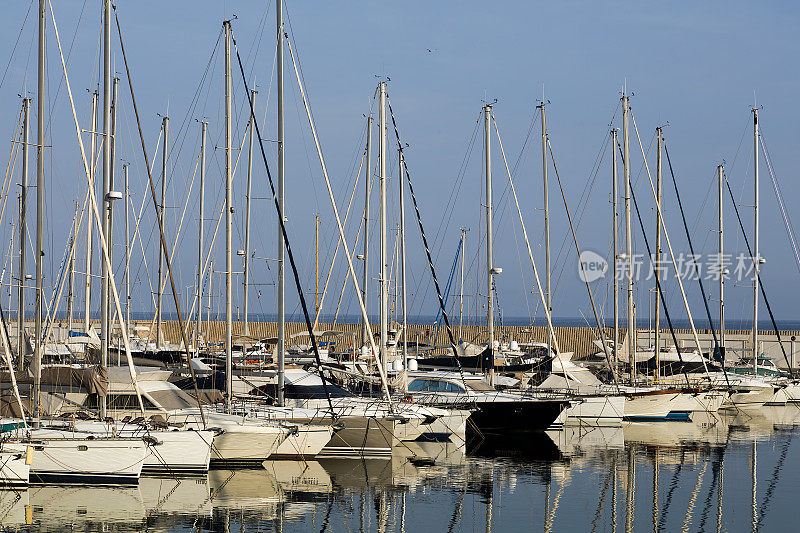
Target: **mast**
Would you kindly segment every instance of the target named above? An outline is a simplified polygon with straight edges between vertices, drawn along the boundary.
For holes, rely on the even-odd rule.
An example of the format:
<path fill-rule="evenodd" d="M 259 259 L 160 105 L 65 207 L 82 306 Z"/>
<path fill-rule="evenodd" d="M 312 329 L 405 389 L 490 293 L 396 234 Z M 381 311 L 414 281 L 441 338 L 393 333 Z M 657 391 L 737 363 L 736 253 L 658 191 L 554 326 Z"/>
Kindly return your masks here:
<path fill-rule="evenodd" d="M 45 65 L 46 19 L 46 0 L 39 0 L 38 66 L 37 125 L 37 228 L 35 257 L 36 273 L 34 366 L 34 396 L 33 400 L 34 420 L 34 427 L 39 426 L 38 407 L 40 403 L 41 369 L 41 351 L 43 276 L 43 262 L 44 246 L 43 231 L 44 209 L 44 165 L 45 123 L 44 116 L 46 111 L 45 98 L 45 84 L 46 80 Z M 25 243 L 21 242 L 19 247 L 24 247 Z"/>
<path fill-rule="evenodd" d="M 197 285 L 196 292 L 198 304 L 198 311 L 194 333 L 194 341 L 196 353 L 199 357 L 199 339 L 200 327 L 202 323 L 202 295 L 203 297 L 202 285 L 203 281 L 202 270 L 204 250 L 204 220 L 205 198 L 206 147 L 207 126 L 207 122 L 203 121 L 201 124 L 201 145 L 200 168 L 199 216 L 198 227 L 198 252 L 197 275 Z"/>
<path fill-rule="evenodd" d="M 74 307 L 75 265 L 75 253 L 71 253 L 69 260 L 69 270 L 68 287 L 67 304 L 68 326 L 68 331 L 72 331 L 73 325 Z M 78 203 L 76 199 L 75 206 L 75 213 L 73 219 L 73 231 L 72 229 L 73 240 L 77 240 L 78 228 Z"/>
<path fill-rule="evenodd" d="M 109 259 L 112 266 L 113 264 L 113 253 L 114 235 L 113 216 L 114 202 L 122 197 L 114 190 L 115 174 L 115 159 L 117 127 L 117 102 L 119 78 L 113 77 L 112 82 L 111 115 L 110 170 L 109 200 L 108 211 L 108 232 L 106 236 L 107 240 Z M 113 279 L 113 273 L 111 271 L 107 285 L 107 292 L 108 296 L 106 321 L 109 334 L 109 344 L 113 329 L 112 328 L 114 312 L 112 308 L 113 304 L 111 295 Z M 123 318 L 119 316 L 120 324 Z"/>
<path fill-rule="evenodd" d="M 28 157 L 29 139 L 29 115 L 30 99 L 23 97 L 23 114 L 24 118 L 23 129 L 23 143 L 22 148 L 23 152 L 20 203 L 19 228 L 20 248 L 18 277 L 19 281 L 18 291 L 18 354 L 17 367 L 20 371 L 24 369 L 25 343 L 24 333 L 25 307 L 24 291 L 25 287 L 25 252 L 27 240 L 26 232 L 27 208 Z"/>
<path fill-rule="evenodd" d="M 465 254 L 466 228 L 462 227 L 461 230 L 461 262 L 459 308 L 459 340 L 463 341 L 463 333 L 462 335 L 463 328 L 464 290 L 465 268 Z"/>
<path fill-rule="evenodd" d="M 102 121 L 103 125 L 102 150 L 102 234 L 108 240 L 109 234 L 111 201 L 109 194 L 111 187 L 111 88 L 110 21 L 110 0 L 104 0 L 103 5 L 103 102 Z M 100 327 L 101 331 L 100 340 L 101 348 L 100 363 L 105 369 L 108 365 L 109 330 L 108 326 L 109 296 L 108 292 L 109 272 L 105 261 L 101 261 L 101 322 Z M 106 399 L 104 395 L 99 404 L 100 418 L 105 420 L 106 414 Z M 109 255 L 112 249 L 110 242 L 108 248 Z"/>
<path fill-rule="evenodd" d="M 631 194 L 629 148 L 629 119 L 628 96 L 624 93 L 622 98 L 623 114 L 623 144 L 624 158 L 623 165 L 624 169 L 625 195 L 626 248 L 627 276 L 627 325 L 628 347 L 630 381 L 633 383 L 635 378 L 635 348 L 636 350 L 633 293 L 633 271 L 631 213 Z"/>
<path fill-rule="evenodd" d="M 246 195 L 245 232 L 245 248 L 243 270 L 243 305 L 244 335 L 249 335 L 249 301 L 248 297 L 249 289 L 249 279 L 250 237 L 251 197 L 252 170 L 254 129 L 253 125 L 254 115 L 250 113 L 250 118 L 248 128 L 248 161 L 247 172 Z M 251 89 L 251 100 L 254 106 L 256 91 Z"/>
<path fill-rule="evenodd" d="M 487 253 L 486 264 L 487 284 L 486 288 L 487 306 L 487 320 L 489 359 L 490 363 L 489 376 L 491 385 L 493 380 L 494 344 L 493 301 L 493 252 L 492 241 L 493 237 L 492 222 L 492 187 L 491 164 L 491 133 L 490 129 L 492 108 L 491 104 L 485 104 L 484 109 L 485 133 L 485 153 L 486 223 L 486 249 Z"/>
<path fill-rule="evenodd" d="M 231 65 L 231 32 L 230 21 L 223 21 L 225 36 L 225 54 L 224 77 L 225 109 L 225 162 L 226 182 L 225 205 L 226 233 L 226 267 L 225 271 L 226 279 L 226 292 L 225 296 L 226 308 L 225 343 L 226 403 L 230 403 L 232 399 L 232 312 L 232 198 L 232 117 L 231 106 L 232 88 Z"/>
<path fill-rule="evenodd" d="M 320 218 L 319 215 L 316 215 L 315 220 L 315 314 L 318 315 L 319 313 L 319 222 Z"/>
<path fill-rule="evenodd" d="M 366 164 L 365 183 L 366 188 L 365 195 L 364 218 L 363 254 L 362 301 L 367 302 L 368 270 L 369 238 L 370 206 L 371 178 L 372 178 L 371 155 L 371 133 L 373 118 L 371 115 L 367 118 Z M 362 347 L 369 344 L 367 318 L 362 318 Z"/>
<path fill-rule="evenodd" d="M 754 150 L 753 154 L 754 160 L 754 227 L 753 248 L 754 274 L 753 297 L 753 329 L 752 333 L 753 345 L 753 371 L 757 376 L 758 344 L 758 304 L 759 282 L 759 273 L 761 261 L 759 253 L 759 170 L 758 166 L 759 154 L 759 139 L 758 110 L 755 106 L 752 110 L 753 114 L 753 127 L 754 137 L 753 146 Z"/>
<path fill-rule="evenodd" d="M 655 373 L 656 380 L 660 379 L 660 295 L 656 288 L 655 296 L 654 323 L 654 339 Z M 661 126 L 656 128 L 657 142 L 657 163 L 656 167 L 657 175 L 657 192 L 658 204 L 661 205 L 662 199 L 662 147 L 663 139 Z M 654 275 L 656 279 L 656 285 L 660 280 L 661 241 L 661 229 L 662 223 L 661 214 L 661 210 L 657 208 L 656 215 L 655 262 L 655 269 Z"/>
<path fill-rule="evenodd" d="M 724 249 L 723 222 L 723 190 L 724 182 L 723 165 L 718 165 L 717 169 L 718 175 L 718 236 L 719 264 L 720 268 L 719 277 L 719 326 L 720 330 L 719 351 L 720 363 L 724 366 L 725 358 L 725 324 L 724 301 L 724 283 L 725 271 L 723 270 L 723 261 L 722 261 Z"/>
<path fill-rule="evenodd" d="M 403 327 L 402 331 L 403 339 L 403 368 L 407 370 L 408 366 L 407 321 L 407 312 L 406 297 L 407 293 L 406 276 L 406 254 L 405 231 L 404 186 L 403 188 L 404 167 L 404 159 L 402 149 L 399 152 L 399 172 L 398 177 L 399 193 L 400 215 L 400 249 L 401 261 L 400 263 L 402 280 L 401 285 L 402 309 L 402 319 Z"/>
<path fill-rule="evenodd" d="M 160 349 L 162 335 L 161 331 L 162 325 L 162 305 L 164 281 L 163 272 L 164 259 L 169 252 L 165 247 L 163 243 L 159 242 L 158 278 L 157 291 L 156 328 L 156 347 Z M 165 115 L 162 120 L 163 137 L 164 139 L 162 151 L 162 169 L 161 192 L 159 215 L 162 227 L 166 230 L 165 210 L 166 194 L 167 168 L 168 147 L 169 117 Z"/>
<path fill-rule="evenodd" d="M 276 5 L 276 20 L 277 42 L 276 59 L 277 113 L 278 167 L 278 201 L 281 220 L 285 218 L 285 192 L 284 188 L 285 174 L 285 159 L 284 152 L 285 148 L 284 127 L 284 73 L 283 50 L 284 39 L 283 0 L 277 0 Z M 277 380 L 277 406 L 284 406 L 284 369 L 285 347 L 285 245 L 279 226 L 277 230 L 278 254 L 278 284 L 277 288 L 278 318 L 278 338 L 277 355 L 278 359 Z"/>
<path fill-rule="evenodd" d="M 388 290 L 387 267 L 387 223 L 386 200 L 387 162 L 386 115 L 386 86 L 384 81 L 379 83 L 379 150 L 380 172 L 380 192 L 379 196 L 380 212 L 380 329 L 380 344 L 379 349 L 382 368 L 387 368 L 388 358 L 387 350 L 388 330 Z"/>
<path fill-rule="evenodd" d="M 92 251 L 93 229 L 94 225 L 88 220 L 87 225 L 86 258 L 85 267 L 85 286 L 84 309 L 84 329 L 87 334 L 90 328 L 91 294 Z M 96 133 L 98 129 L 97 118 L 98 92 L 94 90 L 92 98 L 92 116 L 91 121 L 92 125 L 90 153 L 91 158 L 90 167 L 91 187 L 94 187 L 95 167 Z"/>
<path fill-rule="evenodd" d="M 618 271 L 618 210 L 617 206 L 618 198 L 617 153 L 617 129 L 611 129 L 612 149 L 612 229 L 613 253 L 612 251 L 614 272 L 613 279 L 613 320 L 614 334 L 613 349 L 614 359 L 612 372 L 616 373 L 616 368 L 618 361 L 619 321 L 619 282 L 616 274 Z"/>
<path fill-rule="evenodd" d="M 129 189 L 128 172 L 129 164 L 123 163 L 124 197 L 125 206 L 124 213 L 125 251 L 125 272 L 124 270 L 126 301 L 126 306 L 125 310 L 126 314 L 125 326 L 127 334 L 130 334 L 130 302 L 131 298 L 130 281 L 130 246 L 129 223 Z"/>
<path fill-rule="evenodd" d="M 541 112 L 542 155 L 543 175 L 544 227 L 545 253 L 546 291 L 546 303 L 548 313 L 552 313 L 551 276 L 549 219 L 548 172 L 547 145 L 546 115 L 545 112 L 545 103 L 543 100 L 540 106 Z M 547 344 L 548 356 L 551 352 L 552 348 L 552 337 L 548 329 Z"/>

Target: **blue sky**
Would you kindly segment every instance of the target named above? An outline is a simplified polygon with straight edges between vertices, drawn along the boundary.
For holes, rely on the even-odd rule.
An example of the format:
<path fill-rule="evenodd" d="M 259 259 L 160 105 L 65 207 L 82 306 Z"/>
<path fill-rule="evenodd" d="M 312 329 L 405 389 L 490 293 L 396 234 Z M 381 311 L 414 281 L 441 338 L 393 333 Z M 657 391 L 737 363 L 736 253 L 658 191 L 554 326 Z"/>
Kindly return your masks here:
<path fill-rule="evenodd" d="M 340 210 L 345 210 L 364 149 L 365 115 L 375 108 L 372 98 L 379 77 L 390 77 L 388 92 L 406 148 L 406 156 L 442 284 L 447 281 L 462 226 L 468 227 L 466 295 L 470 314 L 481 314 L 482 264 L 482 126 L 471 143 L 482 101 L 498 99 L 494 109 L 510 165 L 519 159 L 514 176 L 537 263 L 543 270 L 541 152 L 538 118 L 525 150 L 519 155 L 543 93 L 547 101 L 548 132 L 583 247 L 608 256 L 610 239 L 610 153 L 604 151 L 612 116 L 619 123 L 619 96 L 625 82 L 646 152 L 656 126 L 662 125 L 691 227 L 696 250 L 715 252 L 716 196 L 712 189 L 716 165 L 724 161 L 749 232 L 752 227 L 752 149 L 750 108 L 757 96 L 765 142 L 791 218 L 797 218 L 795 173 L 798 76 L 796 65 L 798 8 L 792 3 L 698 2 L 651 3 L 566 1 L 549 3 L 505 2 L 287 3 L 287 30 L 295 48 Z M 209 124 L 209 147 L 222 147 L 222 47 L 215 48 L 223 19 L 236 17 L 233 26 L 256 96 L 263 136 L 275 138 L 274 5 L 261 2 L 179 2 L 121 1 L 118 7 L 150 158 L 156 156 L 154 178 L 160 175 L 160 154 L 154 154 L 162 114 L 171 118 L 168 232 L 173 239 L 188 198 L 176 255 L 183 302 L 192 288 L 197 242 L 197 176 L 189 191 L 199 146 L 199 119 L 205 117 Z M 314 291 L 314 220 L 321 218 L 320 267 L 323 285 L 337 236 L 327 195 L 287 52 L 286 103 L 288 224 L 306 290 Z M 53 107 L 47 178 L 47 274 L 50 285 L 56 276 L 76 196 L 86 190 L 65 90 L 57 50 L 52 33 L 48 42 L 48 105 Z M 508 179 L 494 138 L 495 262 L 505 270 L 496 281 L 501 307 L 506 316 L 541 316 L 518 223 L 503 192 Z M 6 4 L 0 37 L 1 62 L 10 65 L 0 87 L 0 125 L 11 139 L 19 116 L 19 93 L 35 87 L 35 5 L 23 25 L 29 5 L 26 1 Z M 64 49 L 73 48 L 68 71 L 82 129 L 89 129 L 90 89 L 97 83 L 100 1 L 58 2 L 55 12 Z M 798 270 L 762 157 L 762 251 L 766 286 L 775 312 L 784 319 L 795 318 Z M 572 317 L 591 314 L 551 166 L 551 229 L 555 315 Z M 131 164 L 133 203 L 140 208 L 146 178 L 126 81 L 122 75 L 118 153 Z M 431 315 L 437 310 L 417 230 L 408 229 L 410 313 Z M 152 309 L 146 270 L 155 281 L 156 251 L 150 203 L 141 222 L 147 267 L 137 242 L 132 258 L 135 308 Z M 276 226 L 271 204 L 253 199 L 254 254 L 274 258 Z M 252 312 L 274 312 L 274 271 L 258 260 L 253 266 Z M 209 154 L 207 235 L 212 232 L 221 203 L 223 152 Z M 631 140 L 632 178 L 651 233 L 655 216 L 636 138 Z M 728 284 L 729 327 L 748 326 L 750 289 Z M 676 251 L 688 251 L 669 182 L 664 182 L 667 229 Z M 234 249 L 242 248 L 246 152 L 236 173 Z M 246 119 L 241 80 L 235 75 L 234 145 L 241 146 Z M 323 310 L 334 313 L 345 274 L 339 255 Z M 726 205 L 726 246 L 731 253 L 745 250 L 730 205 Z M 353 242 L 363 203 L 363 171 L 346 231 Z M 16 201 L 9 201 L 2 223 L 5 263 Z M 256 159 L 252 197 L 268 196 L 262 164 Z M 669 310 L 678 318 L 685 317 L 674 282 L 668 282 Z M 397 179 L 390 180 L 390 227 L 396 225 Z M 607 283 L 592 285 L 607 315 L 609 310 Z M 215 241 L 214 271 L 223 264 L 224 233 Z M 651 284 L 637 287 L 637 306 L 645 309 Z M 688 287 L 696 316 L 702 314 L 697 284 Z M 113 46 L 115 71 L 125 73 L 115 32 Z M 356 312 L 350 291 L 345 291 L 341 313 Z M 396 155 L 388 156 L 391 177 L 396 175 Z M 214 273 L 212 288 L 219 295 L 221 275 Z M 288 310 L 294 311 L 297 299 L 290 289 Z M 117 219 L 117 243 L 122 243 L 122 219 Z M 377 312 L 373 280 L 369 308 Z M 377 259 L 377 233 L 373 233 L 372 257 Z M 266 148 L 274 169 L 274 142 Z M 119 266 L 124 249 L 115 247 Z M 645 252 L 640 236 L 635 250 Z M 705 287 L 716 299 L 716 286 Z M 395 234 L 390 230 L 390 255 Z"/>

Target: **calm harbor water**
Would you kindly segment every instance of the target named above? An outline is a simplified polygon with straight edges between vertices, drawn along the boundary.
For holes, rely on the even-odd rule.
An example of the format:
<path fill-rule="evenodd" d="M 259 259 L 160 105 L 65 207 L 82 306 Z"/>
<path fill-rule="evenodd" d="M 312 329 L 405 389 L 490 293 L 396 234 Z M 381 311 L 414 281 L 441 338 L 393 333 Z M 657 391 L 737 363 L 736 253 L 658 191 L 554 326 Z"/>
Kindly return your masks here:
<path fill-rule="evenodd" d="M 800 406 L 786 406 L 728 414 L 696 416 L 693 422 L 629 423 L 617 428 L 571 427 L 518 441 L 472 442 L 463 447 L 448 443 L 409 443 L 397 449 L 391 460 L 278 461 L 265 463 L 264 469 L 213 470 L 207 477 L 196 479 L 142 478 L 138 486 L 129 488 L 39 486 L 23 491 L 0 491 L 0 521 L 3 529 L 14 531 L 371 531 L 403 532 L 440 531 L 472 532 L 479 531 L 777 531 L 794 529 L 797 523 L 800 458 Z"/>

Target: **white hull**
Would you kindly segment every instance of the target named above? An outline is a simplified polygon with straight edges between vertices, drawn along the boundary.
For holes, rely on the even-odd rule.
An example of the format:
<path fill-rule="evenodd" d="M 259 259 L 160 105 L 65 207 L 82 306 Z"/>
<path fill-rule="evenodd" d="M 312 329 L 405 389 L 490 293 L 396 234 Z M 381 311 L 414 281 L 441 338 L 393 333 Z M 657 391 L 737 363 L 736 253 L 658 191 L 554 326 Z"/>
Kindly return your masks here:
<path fill-rule="evenodd" d="M 269 426 L 226 425 L 221 427 L 222 432 L 214 436 L 211 452 L 211 463 L 261 463 L 274 454 L 287 435 L 287 430 Z"/>
<path fill-rule="evenodd" d="M 644 420 L 666 420 L 671 410 L 676 410 L 682 404 L 681 393 L 634 394 L 630 394 L 625 397 L 624 415 L 625 419 Z"/>
<path fill-rule="evenodd" d="M 377 418 L 363 414 L 364 410 L 360 410 L 360 414 L 351 414 L 355 409 L 351 406 L 347 408 L 335 408 L 336 418 L 331 418 L 330 411 L 324 407 L 275 407 L 255 404 L 245 406 L 244 412 L 249 420 L 288 424 L 333 426 L 335 430 L 318 455 L 326 457 L 366 457 L 391 455 L 393 444 L 396 440 L 394 433 L 394 427 L 399 424 L 396 420 L 383 417 Z"/>
<path fill-rule="evenodd" d="M 470 410 L 458 409 L 443 410 L 445 413 L 429 424 L 424 426 L 424 430 L 422 435 L 423 439 L 442 440 L 448 439 L 454 442 L 462 442 L 465 440 L 467 420 L 472 413 Z"/>
<path fill-rule="evenodd" d="M 0 450 L 0 488 L 4 488 L 22 486 L 28 485 L 29 481 L 30 465 L 32 450 L 28 450 L 28 446 L 3 444 Z"/>
<path fill-rule="evenodd" d="M 774 406 L 786 405 L 788 403 L 793 403 L 800 402 L 800 384 L 794 383 L 788 383 L 777 391 L 769 401 L 765 403 L 765 405 Z"/>
<path fill-rule="evenodd" d="M 179 430 L 169 431 L 149 430 L 138 425 L 110 424 L 95 421 L 75 422 L 76 430 L 97 433 L 106 436 L 139 437 L 150 436 L 155 442 L 149 444 L 142 470 L 143 474 L 202 475 L 208 471 L 211 454 L 211 449 L 214 433 L 210 431 Z"/>
<path fill-rule="evenodd" d="M 626 400 L 624 396 L 603 395 L 601 396 L 588 396 L 580 397 L 570 403 L 569 407 L 563 411 L 557 420 L 551 427 L 558 427 L 559 423 L 565 425 L 620 426 L 626 413 Z"/>
<path fill-rule="evenodd" d="M 291 429 L 269 422 L 263 422 L 256 420 L 248 420 L 241 416 L 218 412 L 208 408 L 204 409 L 205 428 L 198 409 L 192 408 L 174 412 L 170 415 L 170 421 L 183 423 L 187 429 L 191 428 L 197 430 L 206 429 L 215 433 L 211 448 L 210 463 L 245 464 L 259 464 L 275 453 L 279 446 L 289 435 Z"/>
<path fill-rule="evenodd" d="M 191 475 L 202 475 L 208 471 L 211 457 L 211 451 L 214 434 L 210 431 L 163 431 L 150 433 L 159 443 L 148 447 L 148 453 L 143 466 L 143 473 L 152 474 Z"/>
<path fill-rule="evenodd" d="M 770 386 L 761 387 L 755 386 L 734 386 L 734 391 L 730 393 L 729 397 L 723 404 L 722 408 L 732 408 L 749 409 L 762 407 L 775 396 L 775 389 Z"/>
<path fill-rule="evenodd" d="M 696 393 L 686 393 L 681 395 L 681 406 L 674 410 L 678 411 L 699 412 L 708 412 L 712 413 L 718 411 L 727 398 L 727 392 L 718 390 L 712 390 L 710 391 L 704 391 Z"/>
<path fill-rule="evenodd" d="M 284 441 L 280 443 L 272 458 L 312 458 L 318 455 L 330 440 L 334 431 L 333 427 L 326 425 L 300 425 L 296 433 L 288 435 Z"/>
<path fill-rule="evenodd" d="M 30 483 L 81 483 L 104 484 L 134 484 L 138 482 L 147 452 L 147 446 L 141 438 L 96 438 L 91 434 L 44 430 L 32 430 L 29 444 L 33 447 L 32 463 L 30 469 Z"/>
<path fill-rule="evenodd" d="M 394 435 L 396 440 L 401 442 L 404 441 L 413 441 L 418 439 L 422 435 L 425 430 L 424 419 L 406 419 L 397 421 L 395 425 Z"/>

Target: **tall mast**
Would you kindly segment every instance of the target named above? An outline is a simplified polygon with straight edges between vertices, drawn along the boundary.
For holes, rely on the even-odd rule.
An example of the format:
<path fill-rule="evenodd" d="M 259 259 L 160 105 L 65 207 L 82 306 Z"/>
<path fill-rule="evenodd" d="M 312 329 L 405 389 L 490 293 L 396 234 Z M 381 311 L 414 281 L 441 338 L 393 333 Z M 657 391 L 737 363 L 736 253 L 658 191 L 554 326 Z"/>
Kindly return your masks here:
<path fill-rule="evenodd" d="M 161 194 L 159 215 L 162 227 L 166 232 L 166 220 L 165 213 L 166 191 L 167 172 L 169 117 L 165 115 L 162 120 L 163 137 L 162 158 L 162 167 Z M 164 279 L 163 276 L 163 268 L 164 260 L 169 252 L 160 241 L 159 243 L 158 277 L 157 292 L 156 327 L 156 346 L 160 348 L 162 335 L 161 331 L 162 325 L 162 306 Z"/>
<path fill-rule="evenodd" d="M 85 268 L 85 286 L 84 309 L 84 329 L 87 334 L 90 327 L 92 268 L 92 251 L 93 231 L 94 225 L 91 221 L 87 221 L 87 228 L 86 255 Z M 91 158 L 90 165 L 90 173 L 91 183 L 90 187 L 94 187 L 94 182 L 96 166 L 95 163 L 96 137 L 96 133 L 98 129 L 97 117 L 98 93 L 94 90 L 92 98 L 92 115 L 91 122 L 92 124 L 90 154 Z"/>
<path fill-rule="evenodd" d="M 113 216 L 114 202 L 119 198 L 118 193 L 114 191 L 115 173 L 115 160 L 117 128 L 117 102 L 119 78 L 113 77 L 112 82 L 111 113 L 110 170 L 109 186 L 108 223 L 108 231 L 106 236 L 110 263 L 113 265 L 113 253 L 114 235 Z M 112 291 L 111 283 L 113 282 L 113 271 L 109 276 L 108 283 L 106 284 L 108 297 L 106 306 L 107 310 L 106 319 L 109 341 L 113 330 L 112 326 L 114 313 L 112 308 L 113 304 L 111 295 Z M 122 317 L 119 317 L 121 323 Z"/>
<path fill-rule="evenodd" d="M 622 100 L 623 112 L 623 144 L 625 195 L 626 248 L 627 276 L 627 330 L 630 380 L 633 384 L 635 377 L 635 352 L 636 348 L 633 294 L 633 271 L 631 213 L 631 194 L 629 148 L 629 119 L 628 96 L 623 94 Z"/>
<path fill-rule="evenodd" d="M 545 103 L 543 100 L 540 106 L 541 112 L 542 157 L 544 217 L 545 260 L 546 284 L 546 298 L 547 312 L 552 314 L 551 274 L 550 247 L 549 216 L 549 201 L 547 143 L 546 116 L 545 109 Z M 547 345 L 548 355 L 551 351 L 553 342 L 549 329 L 548 328 Z"/>
<path fill-rule="evenodd" d="M 403 343 L 403 368 L 408 369 L 407 317 L 407 311 L 406 298 L 407 294 L 406 275 L 406 254 L 405 231 L 404 184 L 404 159 L 402 149 L 399 150 L 399 172 L 398 177 L 399 193 L 400 215 L 400 248 L 401 262 L 400 262 L 402 281 L 401 290 L 402 303 Z"/>
<path fill-rule="evenodd" d="M 613 320 L 614 334 L 613 349 L 614 359 L 613 364 L 615 368 L 611 369 L 615 374 L 618 360 L 619 322 L 619 285 L 616 273 L 618 272 L 618 210 L 617 206 L 618 200 L 617 152 L 617 129 L 611 129 L 612 151 L 612 237 L 613 253 L 612 251 L 614 272 L 613 279 Z"/>
<path fill-rule="evenodd" d="M 226 293 L 225 297 L 226 309 L 225 343 L 226 399 L 228 404 L 232 399 L 232 267 L 232 129 L 231 99 L 232 95 L 231 60 L 231 32 L 230 21 L 224 21 L 225 45 L 224 83 L 225 103 L 225 162 L 226 182 L 225 205 L 226 231 L 226 267 L 225 271 L 226 279 Z"/>
<path fill-rule="evenodd" d="M 129 166 L 128 163 L 123 163 L 124 199 L 123 199 L 125 207 L 124 212 L 125 252 L 125 269 L 124 273 L 125 283 L 126 305 L 125 310 L 126 313 L 125 326 L 127 334 L 130 334 L 130 302 L 131 298 L 130 281 L 130 246 L 129 223 L 129 207 L 130 203 L 129 198 L 130 190 L 129 192 L 128 170 Z"/>
<path fill-rule="evenodd" d="M 490 367 L 489 372 L 490 380 L 493 380 L 494 342 L 493 301 L 493 265 L 492 192 L 491 159 L 491 131 L 490 127 L 492 106 L 487 103 L 484 107 L 485 135 L 485 154 L 486 224 L 486 249 L 487 253 L 486 262 L 487 286 L 486 284 L 487 310 L 488 348 L 490 356 L 489 361 Z"/>
<path fill-rule="evenodd" d="M 461 230 L 461 269 L 460 284 L 459 307 L 459 340 L 463 341 L 463 320 L 464 298 L 465 261 L 466 228 L 462 227 Z"/>
<path fill-rule="evenodd" d="M 38 68 L 37 123 L 37 228 L 35 257 L 36 271 L 35 318 L 34 373 L 34 396 L 33 400 L 34 420 L 34 425 L 38 427 L 38 407 L 40 403 L 41 368 L 41 348 L 43 279 L 43 262 L 44 246 L 43 231 L 44 209 L 44 163 L 45 125 L 44 116 L 46 111 L 45 100 L 45 53 L 46 31 L 46 0 L 39 0 Z M 21 242 L 21 247 L 26 245 Z"/>
<path fill-rule="evenodd" d="M 111 198 L 109 198 L 111 174 L 111 64 L 110 47 L 110 0 L 103 1 L 103 102 L 102 121 L 103 125 L 102 150 L 103 163 L 102 168 L 102 229 L 103 237 L 108 239 L 109 234 Z M 103 368 L 108 366 L 108 344 L 109 331 L 108 327 L 109 279 L 109 272 L 105 261 L 100 260 L 101 270 L 101 358 L 100 363 Z M 104 395 L 100 401 L 100 418 L 104 419 L 106 415 L 106 399 Z M 107 251 L 112 252 L 110 243 Z"/>
<path fill-rule="evenodd" d="M 364 224 L 363 247 L 363 264 L 362 287 L 362 299 L 366 305 L 367 300 L 368 274 L 369 234 L 370 210 L 370 199 L 372 172 L 371 161 L 372 152 L 371 139 L 371 133 L 373 118 L 371 114 L 367 118 L 366 162 L 365 187 Z M 362 346 L 367 346 L 369 342 L 368 335 L 367 319 L 362 317 Z"/>
<path fill-rule="evenodd" d="M 724 366 L 725 342 L 725 324 L 724 301 L 724 285 L 725 271 L 722 270 L 723 266 L 724 239 L 723 232 L 723 190 L 724 182 L 723 165 L 718 165 L 717 169 L 718 175 L 718 247 L 720 272 L 719 273 L 719 328 L 720 332 L 719 349 L 720 363 Z"/>
<path fill-rule="evenodd" d="M 19 230 L 20 248 L 18 277 L 19 281 L 18 294 L 18 355 L 17 366 L 18 370 L 24 370 L 25 342 L 24 334 L 25 304 L 24 292 L 25 286 L 25 254 L 27 239 L 26 233 L 27 207 L 28 158 L 29 140 L 29 115 L 30 99 L 23 97 L 23 114 L 24 118 L 23 129 L 23 143 L 22 148 L 23 152 L 20 200 Z"/>
<path fill-rule="evenodd" d="M 198 306 L 197 318 L 194 330 L 194 343 L 196 352 L 199 356 L 199 334 L 202 321 L 202 298 L 203 294 L 202 287 L 203 281 L 202 270 L 204 250 L 204 221 L 205 199 L 206 148 L 207 122 L 203 121 L 201 124 L 201 145 L 200 168 L 199 216 L 198 225 L 198 251 L 197 274 L 197 284 L 196 291 Z"/>
<path fill-rule="evenodd" d="M 382 368 L 387 368 L 388 358 L 387 350 L 388 330 L 388 290 L 387 267 L 387 224 L 386 201 L 387 160 L 386 117 L 385 105 L 386 101 L 386 82 L 380 82 L 379 87 L 380 96 L 379 103 L 379 150 L 380 172 L 380 196 L 379 201 L 380 209 L 380 280 L 380 357 Z"/>
<path fill-rule="evenodd" d="M 657 289 L 660 278 L 661 244 L 661 229 L 662 223 L 661 214 L 661 210 L 657 208 L 656 213 L 655 264 L 654 275 L 656 279 L 655 303 L 654 316 L 654 344 L 655 368 L 655 375 L 657 381 L 660 377 L 660 295 Z M 657 142 L 657 163 L 656 167 L 657 181 L 657 192 L 658 204 L 661 205 L 662 197 L 662 147 L 663 139 L 661 127 L 656 128 Z"/>
<path fill-rule="evenodd" d="M 277 117 L 278 161 L 278 200 L 280 215 L 285 220 L 285 192 L 284 188 L 285 176 L 285 160 L 284 153 L 285 147 L 284 124 L 284 72 L 283 49 L 284 39 L 283 0 L 277 0 L 276 5 L 276 25 L 277 39 L 276 62 Z M 277 355 L 278 359 L 277 380 L 277 405 L 284 406 L 284 369 L 285 345 L 285 245 L 279 226 L 277 230 L 278 252 L 278 284 L 277 288 L 278 318 L 278 338 Z"/>
<path fill-rule="evenodd" d="M 753 114 L 753 129 L 754 135 L 753 146 L 754 150 L 753 154 L 754 160 L 754 226 L 753 247 L 754 275 L 753 298 L 753 329 L 752 333 L 753 343 L 753 368 L 754 374 L 757 374 L 758 347 L 758 304 L 759 282 L 759 275 L 761 260 L 759 253 L 759 170 L 758 166 L 759 156 L 759 137 L 758 110 L 755 106 L 752 110 Z"/>
<path fill-rule="evenodd" d="M 253 122 L 254 116 L 251 112 L 248 128 L 248 160 L 247 171 L 245 221 L 245 246 L 243 268 L 243 307 L 244 335 L 249 335 L 249 306 L 248 304 L 249 282 L 250 235 L 251 199 L 252 170 L 254 129 Z M 251 103 L 254 104 L 257 91 L 251 89 Z"/>
<path fill-rule="evenodd" d="M 317 214 L 315 217 L 315 314 L 318 315 L 319 313 L 319 224 L 320 218 Z"/>
<path fill-rule="evenodd" d="M 75 253 L 71 253 L 69 260 L 69 268 L 68 287 L 67 304 L 68 326 L 68 331 L 72 331 L 73 326 L 74 306 L 75 268 Z M 76 199 L 73 221 L 73 228 L 72 232 L 73 236 L 73 240 L 77 241 L 77 235 L 79 230 L 78 223 L 78 203 Z"/>

